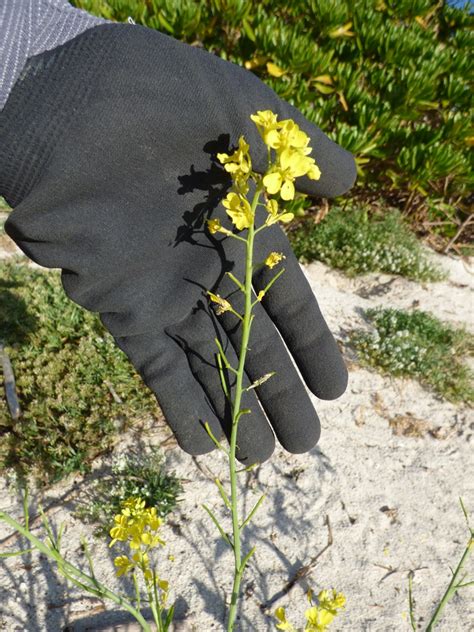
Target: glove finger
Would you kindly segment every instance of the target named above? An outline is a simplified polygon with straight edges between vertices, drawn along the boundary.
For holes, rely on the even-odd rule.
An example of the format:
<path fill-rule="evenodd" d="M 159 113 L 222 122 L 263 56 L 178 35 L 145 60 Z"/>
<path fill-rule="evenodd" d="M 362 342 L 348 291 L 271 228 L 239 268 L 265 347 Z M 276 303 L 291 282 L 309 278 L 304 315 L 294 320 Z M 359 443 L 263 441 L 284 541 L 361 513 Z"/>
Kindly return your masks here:
<path fill-rule="evenodd" d="M 215 447 L 203 424 L 207 421 L 215 437 L 219 439 L 222 435 L 222 427 L 203 391 L 191 373 L 185 356 L 174 344 L 165 337 L 158 339 L 153 334 L 141 334 L 127 337 L 115 337 L 116 343 L 127 355 L 139 372 L 147 386 L 154 392 L 168 424 L 173 432 L 180 447 L 189 454 L 198 455 L 211 452 Z"/>
<path fill-rule="evenodd" d="M 214 314 L 210 314 L 208 308 L 202 305 L 177 324 L 166 328 L 166 333 L 178 343 L 184 352 L 183 357 L 187 359 L 190 370 L 203 389 L 216 415 L 220 419 L 225 434 L 230 440 L 231 422 L 231 409 L 223 391 L 216 358 L 217 350 L 214 339 L 219 339 L 229 362 L 235 369 L 238 364 L 237 357 L 232 346 L 216 321 Z M 240 409 L 250 409 L 252 413 L 244 415 L 240 418 L 237 439 L 237 458 L 246 465 L 266 461 L 274 451 L 275 441 L 273 433 L 258 400 L 254 390 L 243 391 Z M 227 371 L 228 383 L 232 389 L 235 384 L 235 375 Z M 245 374 L 243 384 L 244 388 L 250 385 L 249 378 Z"/>
<path fill-rule="evenodd" d="M 260 402 L 272 426 L 279 441 L 286 450 L 293 453 L 301 453 L 310 450 L 320 438 L 320 422 L 309 396 L 282 339 L 265 310 L 258 303 L 253 310 L 254 315 L 245 366 L 248 375 L 253 383 L 270 373 L 276 372 L 260 385 L 255 388 Z M 242 328 L 239 320 L 232 313 L 226 313 L 221 316 L 221 322 L 235 348 L 240 348 Z M 243 295 L 234 291 L 230 295 L 223 290 L 235 309 L 243 313 L 242 299 Z"/>
<path fill-rule="evenodd" d="M 268 373 L 276 371 L 274 375 L 255 389 L 261 404 L 281 444 L 290 452 L 297 453 L 308 451 L 317 443 L 320 435 L 320 423 L 316 412 L 281 337 L 267 313 L 258 302 L 254 307 L 254 316 L 246 360 L 245 368 L 251 382 L 256 382 Z M 229 300 L 236 312 L 242 314 L 244 310 L 244 295 L 227 274 L 224 274 L 214 290 Z M 242 329 L 240 320 L 231 312 L 227 311 L 217 317 L 235 349 L 240 349 Z M 230 267 L 235 276 L 242 281 L 244 273 L 244 260 L 236 256 Z M 256 250 L 255 264 L 266 257 L 271 252 L 261 248 Z M 257 218 L 257 224 L 261 225 L 266 212 L 258 212 L 263 216 Z M 264 232 L 256 236 L 257 243 Z M 262 252 L 266 253 L 261 257 Z"/>
<path fill-rule="evenodd" d="M 316 396 L 327 401 L 339 397 L 346 389 L 348 377 L 347 370 L 337 345 L 325 321 L 311 287 L 305 277 L 284 233 L 279 226 L 273 226 L 259 233 L 256 245 L 256 258 L 263 261 L 271 251 L 282 252 L 286 258 L 281 264 L 286 269 L 265 295 L 262 301 L 263 306 L 282 336 L 296 363 L 307 385 Z M 253 281 L 256 292 L 264 289 L 279 270 L 264 266 L 255 272 Z"/>

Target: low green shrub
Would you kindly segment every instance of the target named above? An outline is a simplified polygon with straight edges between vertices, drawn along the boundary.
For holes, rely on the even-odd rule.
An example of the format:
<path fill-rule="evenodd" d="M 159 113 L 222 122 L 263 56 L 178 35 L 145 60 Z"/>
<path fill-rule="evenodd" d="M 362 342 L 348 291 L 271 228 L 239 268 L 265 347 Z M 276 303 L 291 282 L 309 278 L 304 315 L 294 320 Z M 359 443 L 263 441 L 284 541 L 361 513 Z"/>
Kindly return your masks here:
<path fill-rule="evenodd" d="M 293 231 L 289 235 L 295 253 L 303 261 L 319 260 L 352 276 L 369 272 L 383 272 L 401 275 L 414 280 L 423 281 L 440 281 L 444 276 L 441 270 L 430 262 L 415 236 L 403 221 L 399 212 L 392 209 L 381 215 L 369 215 L 363 207 L 357 207 L 344 210 L 335 206 L 321 222 L 317 224 L 310 218 L 304 221 Z"/>
<path fill-rule="evenodd" d="M 157 412 L 156 399 L 144 385 L 123 352 L 119 350 L 97 316 L 81 308 L 67 298 L 62 288 L 58 271 L 44 271 L 31 268 L 14 261 L 2 264 L 0 274 L 0 336 L 12 363 L 22 415 L 17 421 L 12 420 L 5 400 L 3 384 L 0 380 L 0 469 L 15 467 L 23 473 L 34 472 L 40 482 L 53 482 L 74 471 L 85 471 L 93 457 L 110 446 L 117 433 L 117 418 L 124 419 L 125 427 L 135 416 Z M 123 403 L 118 402 L 107 384 L 111 386 Z"/>
<path fill-rule="evenodd" d="M 105 535 L 113 522 L 113 517 L 121 512 L 122 502 L 132 497 L 139 497 L 146 502 L 146 507 L 155 507 L 159 516 L 164 518 L 175 509 L 183 490 L 180 480 L 173 474 L 165 471 L 163 455 L 155 446 L 146 451 L 136 451 L 126 455 L 122 454 L 114 459 L 108 476 L 101 476 L 95 480 L 92 486 L 78 505 L 75 512 L 76 516 L 87 523 L 94 523 L 98 525 L 95 533 L 99 536 Z"/>
<path fill-rule="evenodd" d="M 351 342 L 357 351 L 361 365 L 373 367 L 381 371 L 395 376 L 415 378 L 430 387 L 437 393 L 451 402 L 463 402 L 470 405 L 474 403 L 473 373 L 464 362 L 466 357 L 474 353 L 474 336 L 463 329 L 459 329 L 442 322 L 430 314 L 422 311 L 409 312 L 401 310 L 377 308 L 366 310 L 365 315 L 375 330 L 371 332 L 357 331 L 352 333 Z"/>

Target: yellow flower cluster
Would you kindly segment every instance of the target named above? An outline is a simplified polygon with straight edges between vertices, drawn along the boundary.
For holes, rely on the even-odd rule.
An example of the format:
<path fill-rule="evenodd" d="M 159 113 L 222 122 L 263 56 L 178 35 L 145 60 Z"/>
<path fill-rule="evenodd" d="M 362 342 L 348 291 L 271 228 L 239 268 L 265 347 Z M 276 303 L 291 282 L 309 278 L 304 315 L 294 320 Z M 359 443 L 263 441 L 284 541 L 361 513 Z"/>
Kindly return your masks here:
<path fill-rule="evenodd" d="M 303 632 L 326 632 L 327 627 L 331 624 L 338 613 L 338 610 L 344 607 L 346 599 L 342 593 L 338 593 L 334 590 L 322 590 L 317 597 L 318 604 L 313 606 L 311 590 L 308 594 L 308 598 L 312 606 L 305 611 L 306 624 Z M 287 620 L 284 607 L 281 607 L 276 610 L 275 615 L 279 623 L 275 625 L 277 629 L 289 632 L 297 632 L 296 628 Z"/>
<path fill-rule="evenodd" d="M 249 146 L 246 142 L 243 136 L 240 136 L 237 150 L 231 154 L 221 153 L 217 153 L 217 158 L 227 172 L 231 174 L 233 183 L 232 191 L 226 196 L 222 202 L 232 222 L 239 231 L 249 227 L 254 219 L 251 207 L 246 197 L 249 189 L 248 180 L 252 173 L 252 164 L 249 152 Z M 229 233 L 220 224 L 219 220 L 208 220 L 208 228 L 212 234 L 216 232 Z"/>
<path fill-rule="evenodd" d="M 260 134 L 265 144 L 276 152 L 276 159 L 263 178 L 263 184 L 268 194 L 273 195 L 279 193 L 282 199 L 286 201 L 294 199 L 295 195 L 294 179 L 305 175 L 314 180 L 318 180 L 321 175 L 320 171 L 313 158 L 309 157 L 312 149 L 309 145 L 310 138 L 293 120 L 289 119 L 278 121 L 277 115 L 269 110 L 259 111 L 251 116 L 252 121 L 256 124 Z"/>
<path fill-rule="evenodd" d="M 163 521 L 157 516 L 156 508 L 152 507 L 147 508 L 144 499 L 133 497 L 122 503 L 122 512 L 114 517 L 114 525 L 110 531 L 111 541 L 109 547 L 113 546 L 118 542 L 127 543 L 131 551 L 129 556 L 125 555 L 117 556 L 114 560 L 117 576 L 121 576 L 138 569 L 143 573 L 144 578 L 147 583 L 152 583 L 155 577 L 157 586 L 164 592 L 164 600 L 168 589 L 168 582 L 160 579 L 151 570 L 148 552 L 159 545 L 164 546 L 165 542 L 157 533 Z"/>
<path fill-rule="evenodd" d="M 309 156 L 312 150 L 309 144 L 310 138 L 292 119 L 278 121 L 277 115 L 270 110 L 258 111 L 250 116 L 268 149 L 270 164 L 262 178 L 252 171 L 252 164 L 248 144 L 242 135 L 239 139 L 238 147 L 232 154 L 218 153 L 217 158 L 232 178 L 232 189 L 222 201 L 224 207 L 234 226 L 239 230 L 247 229 L 254 223 L 254 208 L 246 198 L 249 188 L 249 177 L 262 184 L 267 196 L 279 194 L 283 201 L 293 200 L 295 196 L 295 179 L 304 175 L 314 180 L 320 179 L 321 173 L 313 158 Z M 290 222 L 293 218 L 293 212 L 280 211 L 277 199 L 267 197 L 265 207 L 268 213 L 265 224 L 270 225 L 279 222 Z M 210 234 L 222 233 L 227 235 L 231 232 L 223 227 L 219 219 L 211 219 L 206 222 Z M 270 159 L 273 150 L 274 160 Z"/>
<path fill-rule="evenodd" d="M 252 167 L 251 159 L 249 153 L 249 146 L 242 135 L 239 139 L 239 145 L 237 150 L 233 153 L 229 155 L 224 153 L 218 153 L 217 157 L 220 163 L 224 165 L 224 169 L 232 175 L 234 182 L 237 181 L 245 189 L 247 185 L 247 180 L 251 173 Z"/>

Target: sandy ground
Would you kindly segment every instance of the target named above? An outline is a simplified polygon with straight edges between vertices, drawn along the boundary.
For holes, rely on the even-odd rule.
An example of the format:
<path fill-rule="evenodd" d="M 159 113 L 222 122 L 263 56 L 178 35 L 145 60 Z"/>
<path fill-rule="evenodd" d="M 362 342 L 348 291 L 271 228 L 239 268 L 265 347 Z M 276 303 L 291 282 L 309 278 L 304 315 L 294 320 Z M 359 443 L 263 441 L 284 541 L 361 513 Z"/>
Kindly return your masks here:
<path fill-rule="evenodd" d="M 474 479 L 472 471 L 474 416 L 471 410 L 446 403 L 413 381 L 388 378 L 356 367 L 349 352 L 350 384 L 346 394 L 336 402 L 315 402 L 323 427 L 320 444 L 307 455 L 291 455 L 278 449 L 272 460 L 243 478 L 245 507 L 250 508 L 263 490 L 267 498 L 248 533 L 244 544 L 258 546 L 243 582 L 244 595 L 238 628 L 242 632 L 274 630 L 274 621 L 260 606 L 273 600 L 270 612 L 284 604 L 292 621 L 300 624 L 306 607 L 305 590 L 333 587 L 347 595 L 347 606 L 330 630 L 379 632 L 411 630 L 408 618 L 408 573 L 412 570 L 418 628 L 423 629 L 450 580 L 450 567 L 455 567 L 465 547 L 468 536 L 458 497 L 474 515 Z M 205 501 L 219 516 L 223 515 L 212 477 L 218 475 L 227 481 L 225 463 L 219 453 L 193 459 L 175 448 L 165 425 L 152 426 L 148 419 L 122 439 L 116 450 L 126 452 L 130 447 L 164 442 L 169 467 L 185 479 L 183 501 L 164 530 L 167 545 L 160 558 L 161 575 L 170 580 L 179 615 L 187 621 L 176 626 L 180 630 L 223 630 L 224 599 L 229 596 L 232 559 L 200 505 Z M 430 310 L 442 319 L 474 327 L 472 317 L 473 275 L 462 261 L 438 257 L 450 274 L 449 281 L 423 286 L 393 276 L 373 274 L 353 281 L 317 262 L 304 268 L 332 329 L 343 345 L 349 329 L 364 325 L 360 309 L 380 305 Z M 69 588 L 42 557 L 35 554 L 0 561 L 0 630 L 42 632 L 101 630 L 121 620 L 121 614 L 104 612 L 103 604 L 94 599 L 85 599 Z M 97 460 L 92 474 L 86 479 L 77 477 L 50 489 L 42 500 L 55 524 L 66 521 L 65 546 L 72 562 L 81 560 L 79 535 L 89 536 L 101 579 L 115 584 L 110 552 L 105 544 L 90 537 L 93 530 L 70 516 L 78 496 L 111 463 L 109 457 Z M 442 632 L 466 632 L 473 629 L 474 613 L 471 588 L 466 588 L 451 601 L 438 628 Z M 286 597 L 280 592 L 289 579 L 323 550 L 312 570 Z M 15 494 L 0 482 L 0 508 L 19 516 L 20 509 Z M 0 552 L 21 545 L 0 526 Z M 331 533 L 333 543 L 324 551 Z M 466 570 L 473 576 L 472 563 Z"/>

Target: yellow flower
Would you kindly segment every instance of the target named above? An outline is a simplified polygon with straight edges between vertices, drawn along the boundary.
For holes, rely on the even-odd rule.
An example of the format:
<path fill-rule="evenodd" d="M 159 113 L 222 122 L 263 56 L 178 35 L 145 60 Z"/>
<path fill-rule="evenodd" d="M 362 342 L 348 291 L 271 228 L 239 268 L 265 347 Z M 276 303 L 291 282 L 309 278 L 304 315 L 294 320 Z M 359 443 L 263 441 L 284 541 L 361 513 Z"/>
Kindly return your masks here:
<path fill-rule="evenodd" d="M 159 588 L 165 592 L 168 592 L 169 588 L 169 582 L 165 580 L 159 579 L 157 576 L 157 582 L 156 582 Z"/>
<path fill-rule="evenodd" d="M 296 632 L 296 630 L 290 622 L 286 619 L 286 615 L 284 607 L 280 607 L 275 611 L 275 615 L 279 622 L 276 626 L 277 629 L 284 630 L 290 632 Z"/>
<path fill-rule="evenodd" d="M 250 227 L 254 219 L 251 206 L 247 199 L 234 192 L 230 192 L 222 201 L 223 206 L 225 207 L 227 213 L 238 230 L 242 230 Z"/>
<path fill-rule="evenodd" d="M 293 179 L 289 174 L 285 174 L 282 170 L 277 169 L 265 175 L 263 179 L 263 183 L 268 193 L 274 195 L 272 194 L 280 193 L 281 197 L 286 201 L 294 199 L 295 191 Z"/>
<path fill-rule="evenodd" d="M 303 154 L 298 151 L 286 148 L 279 157 L 279 162 L 282 169 L 290 174 L 292 178 L 300 177 L 308 173 L 314 164 L 314 159 L 311 158 Z"/>
<path fill-rule="evenodd" d="M 277 115 L 268 109 L 264 111 L 258 111 L 257 113 L 250 116 L 251 120 L 255 123 L 264 143 L 271 148 L 275 148 L 275 144 L 278 144 L 279 134 L 278 128 L 280 124 L 277 121 Z"/>
<path fill-rule="evenodd" d="M 287 148 L 293 148 L 298 149 L 304 154 L 309 154 L 311 149 L 308 145 L 310 140 L 309 136 L 291 119 L 287 119 L 280 121 L 277 120 L 277 115 L 269 110 L 264 111 L 260 111 L 250 116 L 251 120 L 256 124 L 259 132 L 264 142 L 267 146 L 280 152 Z"/>
<path fill-rule="evenodd" d="M 306 175 L 311 179 L 314 180 L 319 180 L 321 176 L 321 172 L 318 166 L 314 163 L 310 167 Z M 312 160 L 314 161 L 314 159 L 309 159 Z"/>
<path fill-rule="evenodd" d="M 116 573 L 118 577 L 126 574 L 134 568 L 134 564 L 127 556 L 123 555 L 115 558 L 114 561 L 114 565 L 117 569 Z"/>
<path fill-rule="evenodd" d="M 257 113 L 250 116 L 251 120 L 260 128 L 264 129 L 268 129 L 277 125 L 277 115 L 270 110 L 265 110 L 263 111 L 257 111 Z"/>
<path fill-rule="evenodd" d="M 138 497 L 132 497 L 122 502 L 122 515 L 127 516 L 134 517 L 142 515 L 145 508 L 146 502 L 142 499 Z"/>
<path fill-rule="evenodd" d="M 132 559 L 135 563 L 140 565 L 141 566 L 146 568 L 149 564 L 149 558 L 148 554 L 141 551 L 137 551 L 132 557 Z"/>
<path fill-rule="evenodd" d="M 214 234 L 220 231 L 222 227 L 221 223 L 219 219 L 211 219 L 207 220 L 207 225 L 208 229 L 211 234 Z"/>
<path fill-rule="evenodd" d="M 319 170 L 316 165 L 314 159 L 306 155 L 295 149 L 285 148 L 278 157 L 278 161 L 263 178 L 263 183 L 268 193 L 271 195 L 279 193 L 283 200 L 290 200 L 294 199 L 295 191 L 294 182 L 295 178 L 307 175 L 312 179 L 318 179 L 320 175 Z"/>
<path fill-rule="evenodd" d="M 148 532 L 146 532 L 141 534 L 141 544 L 142 544 L 150 548 L 153 548 L 159 545 L 165 546 L 165 542 L 158 535 Z"/>
<path fill-rule="evenodd" d="M 227 235 L 231 234 L 230 230 L 222 226 L 221 221 L 218 219 L 211 219 L 207 220 L 207 225 L 208 229 L 211 234 L 221 233 Z"/>
<path fill-rule="evenodd" d="M 318 605 L 312 607 L 306 610 L 305 615 L 307 622 L 304 632 L 325 632 L 326 628 L 334 619 L 338 614 L 337 610 L 344 607 L 346 599 L 344 595 L 335 591 L 323 590 L 318 595 Z"/>
<path fill-rule="evenodd" d="M 278 130 L 272 130 L 267 135 L 267 144 L 279 153 L 286 149 L 298 149 L 303 155 L 311 153 L 311 148 L 308 146 L 310 139 L 309 137 L 293 120 L 289 119 L 278 123 Z"/>
<path fill-rule="evenodd" d="M 336 593 L 335 589 L 331 591 L 327 590 L 322 590 L 318 595 L 318 600 L 320 607 L 330 611 L 334 611 L 335 615 L 337 610 L 345 607 L 346 599 L 343 593 Z"/>
<path fill-rule="evenodd" d="M 305 629 L 306 632 L 325 632 L 326 627 L 333 621 L 335 615 L 325 609 L 314 606 L 306 610 L 305 615 L 307 622 Z"/>
<path fill-rule="evenodd" d="M 277 217 L 279 209 L 279 206 L 277 200 L 273 199 L 268 199 L 265 206 L 269 214 L 274 217 Z"/>
<path fill-rule="evenodd" d="M 258 112 L 250 117 L 255 123 L 263 140 L 268 147 L 276 151 L 276 162 L 270 168 L 263 178 L 263 183 L 270 196 L 279 193 L 282 199 L 288 201 L 294 199 L 295 195 L 294 179 L 306 175 L 311 179 L 319 180 L 321 173 L 313 158 L 308 157 L 312 150 L 309 145 L 310 137 L 291 119 L 277 121 L 277 115 L 268 110 Z M 267 226 L 275 222 L 275 214 L 269 210 L 273 217 L 266 220 Z M 288 217 L 283 220 L 280 216 L 278 221 L 290 221 Z"/>
<path fill-rule="evenodd" d="M 133 496 L 122 503 L 122 510 L 120 514 L 114 517 L 114 525 L 110 532 L 112 539 L 111 546 L 119 540 L 128 543 L 132 554 L 130 558 L 125 555 L 118 556 L 114 560 L 117 577 L 125 575 L 135 568 L 139 568 L 147 585 L 154 581 L 155 576 L 150 566 L 148 551 L 156 546 L 166 544 L 158 534 L 158 530 L 162 523 L 155 507 L 147 508 L 145 500 Z M 162 603 L 164 604 L 167 596 L 168 584 L 163 580 L 156 578 L 157 584 L 162 590 Z"/>
<path fill-rule="evenodd" d="M 265 265 L 271 269 L 278 265 L 282 260 L 286 258 L 282 253 L 275 252 L 271 252 L 267 257 L 265 260 Z"/>
<path fill-rule="evenodd" d="M 114 517 L 115 526 L 110 530 L 110 535 L 112 540 L 109 546 L 113 546 L 117 541 L 126 541 L 128 537 L 128 518 L 121 514 Z"/>
<path fill-rule="evenodd" d="M 212 301 L 218 305 L 216 312 L 217 315 L 221 315 L 223 313 L 227 311 L 232 311 L 232 307 L 230 302 L 220 296 L 208 291 L 207 293 Z"/>
<path fill-rule="evenodd" d="M 290 221 L 294 218 L 294 214 L 289 212 L 285 212 L 279 213 L 279 209 L 278 202 L 274 199 L 269 199 L 265 205 L 268 213 L 267 217 L 265 221 L 265 225 L 269 226 L 276 223 L 280 221 L 285 223 Z"/>
<path fill-rule="evenodd" d="M 265 205 L 268 212 L 267 217 L 265 221 L 265 225 L 269 226 L 278 222 L 279 220 L 279 216 L 278 209 L 279 211 L 278 202 L 274 199 L 269 199 Z"/>
<path fill-rule="evenodd" d="M 147 509 L 146 520 L 148 526 L 155 532 L 163 523 L 162 519 L 157 516 L 157 511 L 155 506 L 151 508 Z"/>
<path fill-rule="evenodd" d="M 242 135 L 239 139 L 238 149 L 233 154 L 219 153 L 218 152 L 217 157 L 220 163 L 224 165 L 224 169 L 235 177 L 246 178 L 250 174 L 251 168 L 251 159 L 249 153 L 249 146 Z"/>
<path fill-rule="evenodd" d="M 248 180 L 248 176 L 243 176 L 238 173 L 232 176 L 232 186 L 231 191 L 241 196 L 246 196 L 249 190 Z"/>

